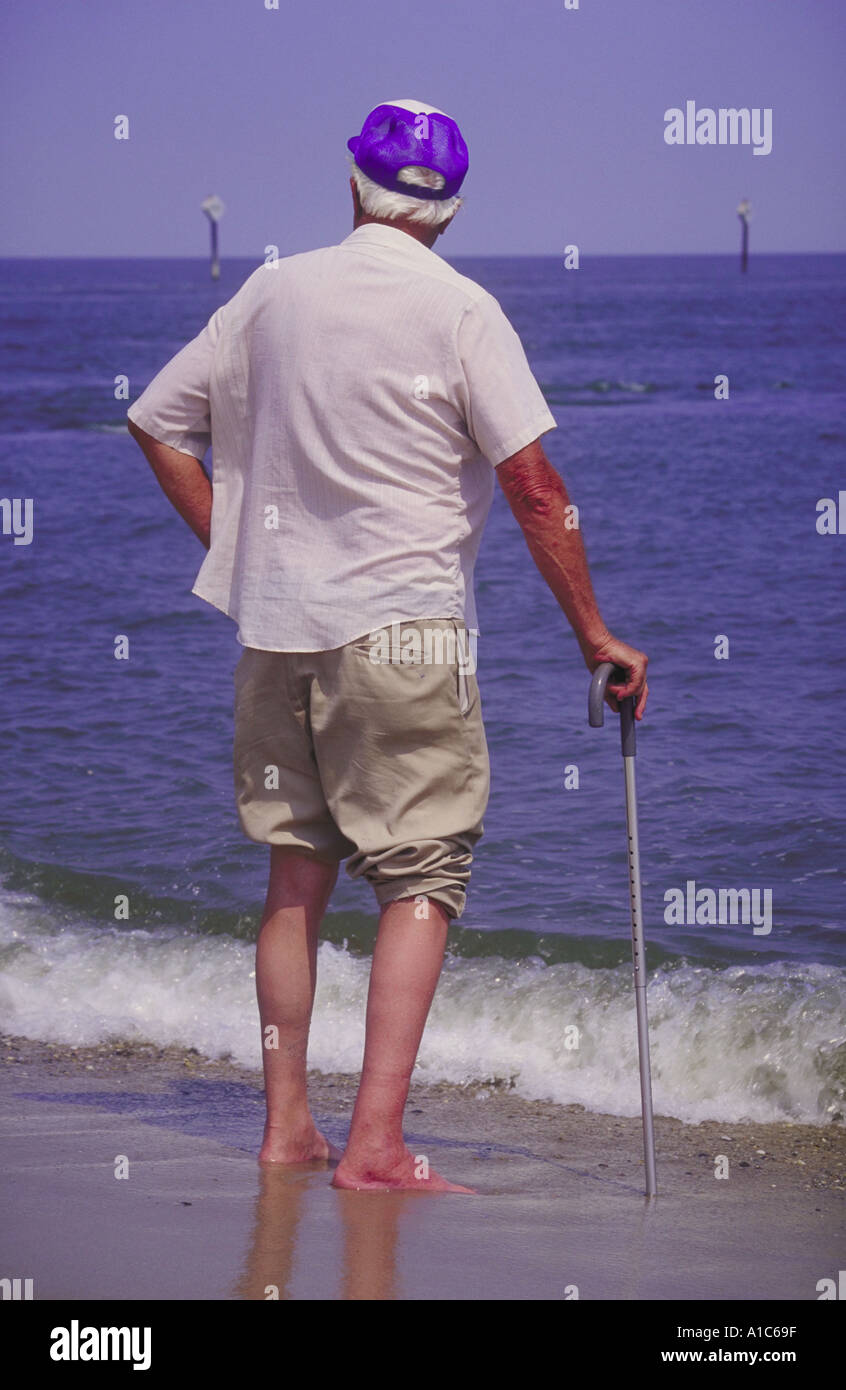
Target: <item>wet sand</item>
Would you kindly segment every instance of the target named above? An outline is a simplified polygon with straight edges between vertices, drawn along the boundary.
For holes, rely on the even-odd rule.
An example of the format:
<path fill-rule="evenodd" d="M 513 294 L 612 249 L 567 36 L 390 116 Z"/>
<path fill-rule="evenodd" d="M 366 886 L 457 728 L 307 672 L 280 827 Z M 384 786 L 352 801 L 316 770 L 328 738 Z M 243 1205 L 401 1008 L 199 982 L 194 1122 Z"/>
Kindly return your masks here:
<path fill-rule="evenodd" d="M 262 1075 L 194 1052 L 126 1043 L 81 1048 L 3 1037 L 0 1041 L 0 1146 L 4 1191 L 0 1262 L 3 1274 L 32 1279 L 35 1299 L 597 1299 L 818 1299 L 817 1284 L 846 1264 L 846 1134 L 841 1126 L 684 1123 L 656 1117 L 659 1199 L 644 1201 L 641 1121 L 523 1099 L 504 1089 L 415 1083 L 405 1115 L 410 1149 L 452 1180 L 478 1189 L 476 1196 L 340 1193 L 330 1187 L 331 1168 L 321 1164 L 272 1171 L 255 1162 L 263 1124 Z M 314 1074 L 310 1086 L 314 1114 L 330 1140 L 343 1145 L 357 1079 Z M 728 1178 L 715 1178 L 717 1155 L 728 1158 Z"/>

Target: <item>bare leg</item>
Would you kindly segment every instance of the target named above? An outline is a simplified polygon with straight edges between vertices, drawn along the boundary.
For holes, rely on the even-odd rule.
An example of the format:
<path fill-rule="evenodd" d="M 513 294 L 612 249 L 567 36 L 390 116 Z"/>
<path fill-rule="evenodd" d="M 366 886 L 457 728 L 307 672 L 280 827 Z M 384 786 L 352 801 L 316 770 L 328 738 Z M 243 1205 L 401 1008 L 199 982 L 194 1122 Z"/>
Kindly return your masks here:
<path fill-rule="evenodd" d="M 268 890 L 256 951 L 256 983 L 262 1034 L 262 1053 L 268 1116 L 258 1162 L 290 1163 L 341 1156 L 318 1131 L 308 1107 L 306 1057 L 316 981 L 318 935 L 320 923 L 337 876 L 338 865 L 320 862 L 286 847 L 272 846 Z"/>
<path fill-rule="evenodd" d="M 442 964 L 449 918 L 443 908 L 430 899 L 427 920 L 416 918 L 414 900 L 399 900 L 388 904 L 382 911 L 371 971 L 363 1067 L 347 1147 L 332 1180 L 332 1186 L 362 1190 L 410 1189 L 415 1190 L 469 1192 L 473 1190 L 451 1184 L 424 1164 L 418 1163 L 403 1142 L 402 1119 L 413 1068 Z"/>

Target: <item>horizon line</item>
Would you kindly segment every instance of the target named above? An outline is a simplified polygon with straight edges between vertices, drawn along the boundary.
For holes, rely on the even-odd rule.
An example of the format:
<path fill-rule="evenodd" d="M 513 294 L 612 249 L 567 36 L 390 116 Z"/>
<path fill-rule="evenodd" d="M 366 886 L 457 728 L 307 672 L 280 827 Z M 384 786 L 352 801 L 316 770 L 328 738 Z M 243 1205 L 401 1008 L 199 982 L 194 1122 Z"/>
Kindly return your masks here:
<path fill-rule="evenodd" d="M 170 254 L 166 253 L 144 254 L 105 254 L 74 252 L 62 254 L 42 253 L 34 255 L 0 252 L 0 261 L 89 260 L 179 260 L 208 263 L 209 254 Z M 680 251 L 580 252 L 580 260 L 614 258 L 724 257 L 728 259 L 738 259 L 739 251 Z M 445 260 L 497 258 L 559 260 L 566 254 L 562 252 L 465 252 L 451 256 L 435 253 Z M 774 250 L 750 252 L 750 260 L 776 256 L 846 256 L 846 248 L 838 250 L 806 250 L 782 251 Z M 253 261 L 253 254 L 233 254 L 220 257 L 221 266 L 227 262 Z M 299 255 L 301 251 L 292 251 L 279 256 L 279 260 L 286 259 L 287 255 Z M 260 256 L 256 261 L 257 266 L 264 263 Z"/>

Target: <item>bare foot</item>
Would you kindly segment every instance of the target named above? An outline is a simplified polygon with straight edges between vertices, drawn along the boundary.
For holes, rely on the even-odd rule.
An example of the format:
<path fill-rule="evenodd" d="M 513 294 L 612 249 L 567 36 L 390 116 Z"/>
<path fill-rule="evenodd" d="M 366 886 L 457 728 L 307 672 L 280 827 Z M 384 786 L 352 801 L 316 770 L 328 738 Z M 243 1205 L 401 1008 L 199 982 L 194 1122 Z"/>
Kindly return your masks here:
<path fill-rule="evenodd" d="M 342 1151 L 328 1141 L 313 1124 L 295 1133 L 289 1126 L 266 1124 L 262 1146 L 258 1158 L 258 1163 L 279 1164 L 295 1164 L 318 1160 L 337 1162 L 342 1158 Z"/>
<path fill-rule="evenodd" d="M 406 1148 L 396 1154 L 379 1156 L 374 1154 L 371 1159 L 349 1159 L 345 1154 L 332 1179 L 331 1185 L 339 1189 L 363 1191 L 383 1191 L 408 1190 L 444 1193 L 448 1192 L 476 1195 L 475 1189 L 451 1183 L 429 1166 L 427 1158 L 414 1156 Z"/>

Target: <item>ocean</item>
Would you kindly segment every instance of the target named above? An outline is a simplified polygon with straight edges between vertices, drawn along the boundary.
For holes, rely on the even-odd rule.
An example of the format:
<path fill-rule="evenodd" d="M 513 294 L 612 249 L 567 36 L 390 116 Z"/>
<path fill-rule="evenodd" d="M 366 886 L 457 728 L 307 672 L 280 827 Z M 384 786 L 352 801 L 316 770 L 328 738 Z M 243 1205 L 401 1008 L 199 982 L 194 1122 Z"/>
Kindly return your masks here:
<path fill-rule="evenodd" d="M 461 259 L 452 263 L 494 293 L 515 325 L 559 427 L 543 441 L 578 507 L 595 586 L 607 626 L 650 655 L 648 714 L 638 728 L 637 771 L 655 1111 L 684 1120 L 841 1122 L 846 1111 L 844 872 L 843 576 L 846 559 L 846 256 L 754 256 L 745 277 L 732 256 L 585 258 L 577 271 L 555 258 Z M 203 260 L 82 260 L 0 261 L 2 498 L 33 500 L 30 544 L 0 534 L 3 601 L 0 846 L 0 1028 L 10 1034 L 80 1045 L 117 1039 L 179 1045 L 261 1067 L 252 952 L 266 882 L 267 850 L 242 837 L 231 788 L 232 671 L 240 653 L 233 623 L 189 593 L 204 552 L 165 500 L 126 427 L 115 379 L 127 376 L 130 401 L 255 268 L 253 261 L 224 261 L 217 285 Z M 448 957 L 418 1061 L 421 1079 L 480 1084 L 624 1116 L 639 1113 L 622 770 L 615 716 L 600 731 L 587 727 L 588 674 L 563 616 L 535 570 L 502 494 L 497 493 L 477 566 L 479 680 L 492 764 L 492 794 L 464 916 L 450 932 Z M 325 1073 L 358 1071 L 368 970 L 376 922 L 372 891 L 341 876 L 325 922 L 309 1065 Z M 759 909 L 746 921 L 708 921 L 706 897 L 741 889 Z M 672 898 L 703 903 L 699 921 L 673 911 Z M 114 659 L 116 635 L 129 638 L 129 661 Z"/>

